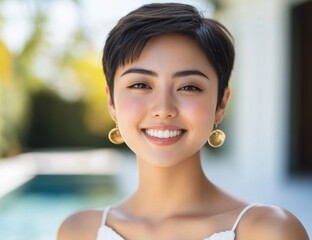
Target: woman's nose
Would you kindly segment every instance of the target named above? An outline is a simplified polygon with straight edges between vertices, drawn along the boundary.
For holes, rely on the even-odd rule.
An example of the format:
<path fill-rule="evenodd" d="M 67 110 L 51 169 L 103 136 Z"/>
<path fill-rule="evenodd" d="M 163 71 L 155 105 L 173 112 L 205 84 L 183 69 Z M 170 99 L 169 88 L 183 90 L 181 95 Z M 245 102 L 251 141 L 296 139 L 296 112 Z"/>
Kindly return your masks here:
<path fill-rule="evenodd" d="M 152 117 L 162 119 L 173 118 L 177 116 L 178 110 L 176 106 L 176 102 L 173 96 L 168 92 L 160 94 L 156 95 L 152 104 L 152 108 L 151 113 L 152 113 Z"/>

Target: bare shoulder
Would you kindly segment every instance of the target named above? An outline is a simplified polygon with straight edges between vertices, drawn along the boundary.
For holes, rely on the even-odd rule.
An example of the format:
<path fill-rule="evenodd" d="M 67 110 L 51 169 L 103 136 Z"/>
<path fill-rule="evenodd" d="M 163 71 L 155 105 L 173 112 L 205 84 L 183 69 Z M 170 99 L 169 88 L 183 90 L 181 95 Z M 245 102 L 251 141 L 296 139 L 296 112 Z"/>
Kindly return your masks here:
<path fill-rule="evenodd" d="M 100 227 L 102 218 L 103 212 L 102 210 L 84 210 L 73 214 L 66 219 L 61 225 L 58 232 L 57 240 L 85 240 L 96 239 L 98 228 Z"/>
<path fill-rule="evenodd" d="M 264 239 L 269 240 L 310 240 L 304 227 L 301 223 L 293 214 L 286 210 L 276 206 L 257 206 L 249 211 L 246 215 L 241 221 L 237 230 L 237 240 L 262 240 Z"/>

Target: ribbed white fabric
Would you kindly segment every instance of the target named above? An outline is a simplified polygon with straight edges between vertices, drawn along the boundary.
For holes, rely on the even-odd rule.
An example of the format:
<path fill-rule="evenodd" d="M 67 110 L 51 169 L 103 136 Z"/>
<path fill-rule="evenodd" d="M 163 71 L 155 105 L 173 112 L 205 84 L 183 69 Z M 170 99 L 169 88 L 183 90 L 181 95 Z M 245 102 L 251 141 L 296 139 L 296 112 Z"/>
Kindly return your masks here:
<path fill-rule="evenodd" d="M 203 239 L 204 240 L 234 240 L 235 238 L 235 231 L 240 221 L 245 213 L 250 209 L 260 204 L 256 203 L 252 203 L 254 204 L 250 204 L 243 209 L 238 216 L 231 230 L 216 233 L 207 238 Z M 111 228 L 106 225 L 106 221 L 108 213 L 111 207 L 109 206 L 104 209 L 102 221 L 101 226 L 98 231 L 97 239 L 95 240 L 126 240 L 122 237 L 116 232 Z"/>

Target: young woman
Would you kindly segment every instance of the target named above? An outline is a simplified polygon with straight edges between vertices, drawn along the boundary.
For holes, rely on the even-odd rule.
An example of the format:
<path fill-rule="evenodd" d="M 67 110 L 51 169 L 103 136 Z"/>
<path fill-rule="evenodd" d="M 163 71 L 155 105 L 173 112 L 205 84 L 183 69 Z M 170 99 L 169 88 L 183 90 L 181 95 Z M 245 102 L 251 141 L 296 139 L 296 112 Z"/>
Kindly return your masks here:
<path fill-rule="evenodd" d="M 112 117 L 118 125 L 110 132 L 110 140 L 116 143 L 125 142 L 136 155 L 139 172 L 139 187 L 130 197 L 119 203 L 104 210 L 85 210 L 70 216 L 61 226 L 58 236 L 58 240 L 104 240 L 108 239 L 121 240 L 235 240 L 307 240 L 308 236 L 302 224 L 289 212 L 278 207 L 247 203 L 224 192 L 210 181 L 204 174 L 200 162 L 200 150 L 208 139 L 210 144 L 215 147 L 222 144 L 225 137 L 222 131 L 217 129 L 224 115 L 230 94 L 228 83 L 234 60 L 234 50 L 230 35 L 224 26 L 213 20 L 204 18 L 192 6 L 172 3 L 145 5 L 122 18 L 109 35 L 104 49 L 103 64 L 108 85 L 109 109 Z"/>

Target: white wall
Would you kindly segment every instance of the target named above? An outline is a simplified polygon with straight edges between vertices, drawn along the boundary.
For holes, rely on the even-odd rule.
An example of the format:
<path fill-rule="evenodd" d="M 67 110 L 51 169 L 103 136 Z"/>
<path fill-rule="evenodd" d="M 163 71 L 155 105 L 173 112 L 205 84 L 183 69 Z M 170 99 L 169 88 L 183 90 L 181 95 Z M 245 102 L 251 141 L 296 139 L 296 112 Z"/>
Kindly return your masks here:
<path fill-rule="evenodd" d="M 289 68 L 287 70 L 289 49 L 288 44 L 288 8 L 289 4 L 282 0 L 269 0 L 247 1 L 230 1 L 227 7 L 216 16 L 230 29 L 234 36 L 237 54 L 236 62 L 231 86 L 233 91 L 232 105 L 234 109 L 232 118 L 234 119 L 232 127 L 234 138 L 232 153 L 235 160 L 243 169 L 242 174 L 250 181 L 256 181 L 260 179 L 267 181 L 269 188 L 280 181 L 286 173 L 288 157 L 288 145 L 289 131 L 288 127 L 289 95 Z"/>

